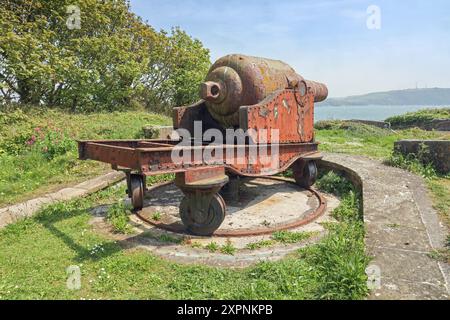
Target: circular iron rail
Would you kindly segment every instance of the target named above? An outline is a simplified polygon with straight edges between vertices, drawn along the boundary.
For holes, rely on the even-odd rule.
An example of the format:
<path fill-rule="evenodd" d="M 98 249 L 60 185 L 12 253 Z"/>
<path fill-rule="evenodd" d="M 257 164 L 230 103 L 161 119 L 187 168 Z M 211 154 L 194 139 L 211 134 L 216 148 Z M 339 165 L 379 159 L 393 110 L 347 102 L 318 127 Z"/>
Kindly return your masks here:
<path fill-rule="evenodd" d="M 305 190 L 309 191 L 319 200 L 319 206 L 307 217 L 283 224 L 270 228 L 262 228 L 242 229 L 234 231 L 230 230 L 218 230 L 211 236 L 216 237 L 228 238 L 247 237 L 260 236 L 273 234 L 274 232 L 285 231 L 298 228 L 306 225 L 316 220 L 325 213 L 327 206 L 326 200 L 319 192 L 312 188 L 306 188 Z M 140 211 L 136 211 L 135 213 L 138 218 L 144 222 L 165 231 L 191 236 L 189 233 L 176 227 L 172 224 L 170 225 L 159 222 L 152 219 L 149 219 L 143 216 Z M 298 185 L 293 181 L 289 179 L 278 177 L 259 177 L 262 179 L 274 180 L 292 184 L 298 187 Z M 165 183 L 159 184 L 152 187 L 147 190 L 149 192 L 173 184 L 173 182 L 167 182 Z"/>

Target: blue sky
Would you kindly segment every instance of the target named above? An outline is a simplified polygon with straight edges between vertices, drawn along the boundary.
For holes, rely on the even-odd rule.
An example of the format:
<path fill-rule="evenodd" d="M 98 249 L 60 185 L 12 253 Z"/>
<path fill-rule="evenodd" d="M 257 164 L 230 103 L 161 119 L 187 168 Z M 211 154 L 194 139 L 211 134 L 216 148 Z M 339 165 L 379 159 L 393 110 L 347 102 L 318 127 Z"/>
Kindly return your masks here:
<path fill-rule="evenodd" d="M 331 96 L 337 97 L 379 91 L 419 87 L 450 87 L 450 1 L 442 0 L 274 0 L 131 0 L 132 10 L 157 29 L 168 29 L 177 25 L 202 42 L 211 50 L 212 60 L 231 53 L 238 53 L 278 59 L 287 62 L 306 78 L 323 82 L 329 86 Z M 381 30 L 370 30 L 367 26 L 369 5 L 377 5 L 381 11 Z"/>

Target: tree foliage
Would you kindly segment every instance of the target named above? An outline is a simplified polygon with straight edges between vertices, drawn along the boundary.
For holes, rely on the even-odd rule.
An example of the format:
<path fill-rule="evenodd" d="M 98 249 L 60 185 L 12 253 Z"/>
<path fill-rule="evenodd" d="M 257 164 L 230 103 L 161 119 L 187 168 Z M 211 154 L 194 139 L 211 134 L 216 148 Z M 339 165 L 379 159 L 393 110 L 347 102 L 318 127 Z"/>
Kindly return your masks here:
<path fill-rule="evenodd" d="M 16 102 L 23 104 L 37 104 L 85 112 L 119 109 L 142 106 L 154 111 L 166 111 L 172 107 L 193 102 L 197 99 L 198 85 L 205 75 L 210 65 L 209 52 L 200 41 L 193 39 L 183 31 L 177 28 L 168 33 L 164 31 L 158 32 L 131 12 L 128 0 L 54 0 L 50 1 L 26 0 L 3 0 L 0 9 L 0 102 L 5 103 Z"/>

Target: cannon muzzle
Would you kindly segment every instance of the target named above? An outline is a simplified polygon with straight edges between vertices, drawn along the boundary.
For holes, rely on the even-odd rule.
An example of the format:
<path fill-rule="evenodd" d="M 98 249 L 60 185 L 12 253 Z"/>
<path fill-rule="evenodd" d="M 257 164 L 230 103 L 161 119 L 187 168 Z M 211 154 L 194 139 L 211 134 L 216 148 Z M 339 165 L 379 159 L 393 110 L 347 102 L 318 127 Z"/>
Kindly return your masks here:
<path fill-rule="evenodd" d="M 306 83 L 308 87 L 312 92 L 315 98 L 314 100 L 316 103 L 321 102 L 327 99 L 328 95 L 328 89 L 326 85 L 318 82 L 312 81 L 307 80 Z"/>

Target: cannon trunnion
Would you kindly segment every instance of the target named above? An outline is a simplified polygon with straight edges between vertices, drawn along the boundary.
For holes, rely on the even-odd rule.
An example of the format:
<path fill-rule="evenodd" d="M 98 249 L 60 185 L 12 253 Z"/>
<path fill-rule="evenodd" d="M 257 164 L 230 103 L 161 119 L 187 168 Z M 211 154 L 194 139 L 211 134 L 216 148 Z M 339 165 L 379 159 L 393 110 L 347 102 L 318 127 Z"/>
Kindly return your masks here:
<path fill-rule="evenodd" d="M 91 159 L 111 164 L 113 168 L 127 173 L 128 194 L 136 211 L 143 208 L 147 176 L 169 173 L 176 174 L 175 184 L 182 190 L 185 196 L 180 206 L 180 215 L 188 233 L 203 236 L 212 235 L 222 225 L 226 212 L 226 203 L 222 197 L 238 176 L 255 177 L 275 175 L 292 168 L 297 185 L 304 188 L 312 187 L 317 177 L 316 160 L 321 159 L 314 133 L 314 103 L 325 100 L 328 94 L 327 86 L 319 83 L 306 80 L 295 72 L 290 66 L 280 61 L 239 55 L 231 55 L 220 59 L 213 65 L 200 89 L 200 101 L 190 106 L 174 108 L 173 119 L 174 129 L 178 129 L 181 139 L 175 140 L 79 141 L 79 159 Z"/>

